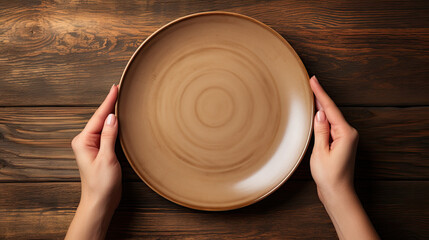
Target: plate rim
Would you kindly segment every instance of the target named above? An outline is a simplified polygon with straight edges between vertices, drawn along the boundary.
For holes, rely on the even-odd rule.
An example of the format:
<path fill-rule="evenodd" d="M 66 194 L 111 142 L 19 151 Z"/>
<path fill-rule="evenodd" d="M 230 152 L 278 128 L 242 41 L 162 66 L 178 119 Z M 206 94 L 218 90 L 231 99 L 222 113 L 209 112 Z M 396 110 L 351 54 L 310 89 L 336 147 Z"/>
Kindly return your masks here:
<path fill-rule="evenodd" d="M 224 207 L 208 207 L 189 204 L 172 198 L 166 195 L 151 185 L 140 173 L 131 161 L 128 153 L 123 143 L 123 139 L 120 133 L 120 129 L 119 108 L 118 108 L 121 92 L 121 86 L 129 67 L 132 63 L 137 55 L 146 43 L 156 36 L 160 32 L 165 30 L 179 22 L 192 18 L 208 15 L 223 15 L 236 17 L 251 21 L 261 26 L 269 31 L 282 41 L 285 46 L 290 49 L 292 54 L 294 55 L 308 80 L 310 79 L 306 68 L 301 59 L 294 49 L 285 38 L 284 38 L 276 31 L 269 26 L 260 21 L 245 15 L 237 13 L 224 11 L 204 11 L 183 16 L 167 23 L 159 28 L 145 39 L 135 51 L 127 63 L 123 71 L 118 86 L 118 94 L 115 106 L 115 115 L 118 121 L 118 135 L 120 144 L 124 154 L 133 170 L 146 185 L 153 191 L 164 198 L 174 203 L 194 210 L 213 211 L 226 211 L 238 209 L 245 207 L 260 201 L 268 196 L 277 190 L 291 177 L 302 161 L 308 149 L 313 133 L 314 116 L 315 112 L 314 97 L 312 93 L 310 94 L 311 98 L 310 104 L 311 112 L 310 125 L 307 139 L 305 145 L 298 160 L 295 164 L 292 169 L 277 185 L 261 196 L 252 200 Z"/>

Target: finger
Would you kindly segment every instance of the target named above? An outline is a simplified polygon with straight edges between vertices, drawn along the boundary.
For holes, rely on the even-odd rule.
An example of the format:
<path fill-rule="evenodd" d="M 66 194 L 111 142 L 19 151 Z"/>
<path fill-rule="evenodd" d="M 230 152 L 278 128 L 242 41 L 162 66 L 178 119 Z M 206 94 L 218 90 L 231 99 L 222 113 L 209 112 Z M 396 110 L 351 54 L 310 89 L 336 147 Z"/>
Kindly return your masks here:
<path fill-rule="evenodd" d="M 319 83 L 316 77 L 314 76 L 310 78 L 310 85 L 312 90 L 315 95 L 316 98 L 320 105 L 318 109 L 323 109 L 329 122 L 334 125 L 338 125 L 347 124 L 341 112 Z"/>
<path fill-rule="evenodd" d="M 113 85 L 109 93 L 104 101 L 96 111 L 87 124 L 83 131 L 89 133 L 93 133 L 97 134 L 100 133 L 103 128 L 104 123 L 108 115 L 113 112 L 118 92 L 117 86 Z"/>
<path fill-rule="evenodd" d="M 321 110 L 316 113 L 314 124 L 314 135 L 315 137 L 314 150 L 319 151 L 329 151 L 330 128 L 330 127 L 325 114 L 323 110 Z"/>
<path fill-rule="evenodd" d="M 71 144 L 74 154 L 75 155 L 77 164 L 80 170 L 81 170 L 86 167 L 84 166 L 88 163 L 93 159 L 95 158 L 96 154 L 96 152 L 91 148 L 92 146 L 90 142 L 91 141 L 88 137 L 81 134 L 79 134 L 72 140 Z"/>
<path fill-rule="evenodd" d="M 117 120 L 114 114 L 112 113 L 107 116 L 104 122 L 104 126 L 102 130 L 100 141 L 100 151 L 98 151 L 104 155 L 115 154 L 115 145 L 118 129 L 118 125 Z"/>

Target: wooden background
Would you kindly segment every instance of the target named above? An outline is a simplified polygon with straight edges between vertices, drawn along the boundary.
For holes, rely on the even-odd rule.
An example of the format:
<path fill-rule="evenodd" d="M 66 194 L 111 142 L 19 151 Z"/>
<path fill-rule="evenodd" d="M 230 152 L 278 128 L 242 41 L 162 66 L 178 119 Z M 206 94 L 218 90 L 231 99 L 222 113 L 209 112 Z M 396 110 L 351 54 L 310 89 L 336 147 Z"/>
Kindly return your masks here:
<path fill-rule="evenodd" d="M 429 239 L 429 1 L 364 0 L 360 1 L 335 0 L 321 1 L 146 1 L 96 0 L 74 1 L 60 0 L 18 1 L 0 0 L 0 239 L 63 239 L 78 203 L 80 192 L 79 174 L 69 142 L 81 129 L 107 93 L 111 85 L 118 82 L 128 59 L 147 36 L 161 26 L 178 17 L 200 11 L 223 10 L 249 15 L 271 26 L 290 42 L 302 59 L 310 74 L 316 74 L 327 91 L 341 108 L 349 122 L 360 131 L 360 141 L 356 167 L 356 183 L 359 194 L 379 234 L 385 239 Z M 234 211 L 213 213 L 191 210 L 171 203 L 154 193 L 134 174 L 120 150 L 118 150 L 124 173 L 124 192 L 122 201 L 109 229 L 108 237 L 115 239 L 135 238 L 162 239 L 310 239 L 336 239 L 335 230 L 317 196 L 315 186 L 309 171 L 308 154 L 293 177 L 267 199 L 248 207 Z"/>

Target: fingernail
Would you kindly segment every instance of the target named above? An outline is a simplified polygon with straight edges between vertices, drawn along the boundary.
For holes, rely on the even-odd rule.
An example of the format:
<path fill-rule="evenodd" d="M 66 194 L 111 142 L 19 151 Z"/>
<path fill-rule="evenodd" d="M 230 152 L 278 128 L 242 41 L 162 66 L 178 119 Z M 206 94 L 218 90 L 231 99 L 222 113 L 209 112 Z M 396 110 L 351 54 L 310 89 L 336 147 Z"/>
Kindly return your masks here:
<path fill-rule="evenodd" d="M 114 125 L 116 120 L 116 118 L 114 114 L 112 113 L 108 115 L 106 122 L 107 125 Z"/>
<path fill-rule="evenodd" d="M 316 76 L 314 75 L 312 77 L 317 83 L 318 81 L 318 80 Z"/>
<path fill-rule="evenodd" d="M 110 90 L 112 90 L 115 85 L 116 84 L 113 84 Z"/>
<path fill-rule="evenodd" d="M 316 118 L 318 122 L 324 122 L 326 120 L 326 116 L 324 112 L 325 111 L 318 111 L 316 115 Z"/>

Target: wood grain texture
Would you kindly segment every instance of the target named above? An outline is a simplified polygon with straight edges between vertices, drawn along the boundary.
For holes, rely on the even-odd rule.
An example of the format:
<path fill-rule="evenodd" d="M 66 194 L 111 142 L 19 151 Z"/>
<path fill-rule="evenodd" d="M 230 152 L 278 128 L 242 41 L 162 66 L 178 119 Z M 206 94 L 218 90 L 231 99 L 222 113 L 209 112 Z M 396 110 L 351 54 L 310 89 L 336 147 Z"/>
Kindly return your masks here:
<path fill-rule="evenodd" d="M 377 230 L 383 239 L 427 239 L 429 235 L 429 207 L 428 202 L 429 174 L 429 50 L 429 1 L 423 0 L 406 1 L 386 0 L 340 1 L 336 0 L 318 1 L 245 0 L 229 1 L 165 0 L 161 1 L 79 0 L 32 0 L 16 1 L 0 0 L 0 107 L 0 129 L 0 239 L 62 239 L 73 216 L 80 194 L 79 174 L 69 142 L 83 127 L 114 82 L 118 82 L 126 63 L 138 46 L 155 30 L 174 19 L 195 12 L 219 10 L 241 13 L 255 18 L 271 26 L 289 41 L 302 59 L 310 75 L 317 74 L 321 83 L 342 110 L 347 120 L 360 131 L 360 139 L 356 167 L 356 183 L 359 195 Z M 117 151 L 123 169 L 124 183 L 123 199 L 109 229 L 108 239 L 148 238 L 158 239 L 336 239 L 334 228 L 318 199 L 309 169 L 310 148 L 296 173 L 279 189 L 263 201 L 245 208 L 229 212 L 210 213 L 191 210 L 171 203 L 154 193 L 137 178 L 118 146 Z"/>
<path fill-rule="evenodd" d="M 429 74 L 429 18 L 427 13 L 429 6 L 427 1 L 345 1 L 340 3 L 334 0 L 326 1 L 217 1 L 117 1 L 5 1 L 0 1 L 0 70 L 2 77 L 0 84 L 0 106 L 61 105 L 74 106 L 79 105 L 94 106 L 100 101 L 111 84 L 118 81 L 127 61 L 138 46 L 148 35 L 163 25 L 181 16 L 201 11 L 223 10 L 249 15 L 271 26 L 285 37 L 297 51 L 311 74 L 317 74 L 328 92 L 339 105 L 394 106 L 429 105 L 429 84 L 426 80 Z"/>
<path fill-rule="evenodd" d="M 236 239 L 240 238 L 265 239 L 336 239 L 335 231 L 322 205 L 318 199 L 315 186 L 312 181 L 289 181 L 272 195 L 258 203 L 245 208 L 227 212 L 204 212 L 188 209 L 169 202 L 152 191 L 142 183 L 125 183 L 122 201 L 109 228 L 108 239 L 146 238 L 151 239 Z M 63 238 L 79 201 L 80 183 L 2 183 L 0 190 L 0 239 L 11 239 L 46 238 L 52 239 Z M 358 183 L 359 194 L 382 239 L 422 239 L 429 234 L 427 226 L 429 211 L 425 192 L 429 186 L 427 181 L 364 181 Z"/>
<path fill-rule="evenodd" d="M 20 107 L 18 108 L 0 108 L 0 181 L 79 181 L 79 175 L 70 144 L 72 138 L 79 133 L 96 108 L 76 108 L 78 107 L 50 108 L 43 107 L 33 108 Z M 346 118 L 360 133 L 360 140 L 356 168 L 356 178 L 381 179 L 428 179 L 429 175 L 429 121 L 429 107 L 395 108 L 367 108 L 347 107 L 342 109 Z M 294 176 L 297 179 L 311 179 L 308 162 L 311 151 L 311 147 Z M 138 180 L 138 178 L 130 167 L 119 146 L 117 152 L 124 170 L 124 177 L 128 180 Z"/>

